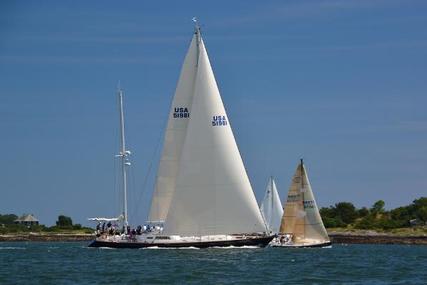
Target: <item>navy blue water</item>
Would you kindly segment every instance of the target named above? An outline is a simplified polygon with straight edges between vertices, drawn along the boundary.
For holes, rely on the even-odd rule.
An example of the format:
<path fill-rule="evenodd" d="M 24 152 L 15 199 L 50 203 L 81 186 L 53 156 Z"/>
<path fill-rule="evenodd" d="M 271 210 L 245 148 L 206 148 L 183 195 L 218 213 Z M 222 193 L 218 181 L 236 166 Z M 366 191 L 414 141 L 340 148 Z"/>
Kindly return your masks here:
<path fill-rule="evenodd" d="M 335 245 L 331 248 L 317 249 L 250 248 L 236 249 L 145 249 L 141 250 L 121 249 L 104 249 L 86 248 L 87 243 L 0 243 L 0 284 L 180 284 L 351 284 L 427 284 L 427 246 L 381 245 Z"/>

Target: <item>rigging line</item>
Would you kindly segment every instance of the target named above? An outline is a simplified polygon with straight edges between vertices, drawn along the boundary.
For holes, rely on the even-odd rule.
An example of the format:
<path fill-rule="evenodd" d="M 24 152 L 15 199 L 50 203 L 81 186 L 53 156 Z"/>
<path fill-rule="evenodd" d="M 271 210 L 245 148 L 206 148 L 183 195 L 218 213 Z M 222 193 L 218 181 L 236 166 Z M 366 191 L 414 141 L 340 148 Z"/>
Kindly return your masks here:
<path fill-rule="evenodd" d="M 131 182 L 131 189 L 130 193 L 132 194 L 132 198 L 135 197 L 137 197 L 136 182 L 136 177 L 134 169 L 135 169 L 135 164 L 136 163 L 132 162 L 132 167 L 129 168 L 129 174 Z M 133 218 L 135 222 L 136 216 L 138 213 L 138 204 L 137 199 L 132 199 L 133 202 L 131 212 L 132 215 L 129 217 L 133 217 Z"/>
<path fill-rule="evenodd" d="M 128 201 L 133 201 L 136 199 L 132 199 L 137 196 L 136 193 L 136 188 L 135 167 L 135 161 L 130 162 L 130 159 L 127 161 L 131 163 L 131 164 L 127 166 L 128 180 L 130 182 L 128 186 Z M 127 149 L 129 145 L 130 146 L 134 145 L 132 135 L 131 136 L 127 135 L 126 137 L 127 141 Z M 134 208 L 130 210 L 132 215 L 128 215 L 128 218 L 132 218 L 135 222 L 135 204 L 129 204 Z M 129 130 L 129 121 L 132 122 L 131 120 L 128 120 L 127 126 Z"/>
<path fill-rule="evenodd" d="M 171 109 L 172 111 L 173 105 L 173 101 L 175 97 L 175 95 L 174 95 L 169 98 L 169 110 L 164 114 L 166 114 L 162 120 L 162 124 L 164 127 L 160 129 L 159 135 L 157 141 L 156 146 L 151 159 L 150 162 L 143 184 L 141 193 L 137 200 L 138 201 L 137 205 L 140 205 L 142 198 L 143 198 L 146 191 L 146 187 L 148 180 L 148 178 L 151 173 L 154 159 L 156 155 L 159 150 L 162 138 L 166 135 L 166 131 L 168 127 L 168 121 L 170 114 Z M 139 209 L 139 207 L 136 208 L 136 213 L 138 213 Z M 148 211 L 148 216 L 151 209 L 151 205 L 150 204 L 150 208 Z M 154 184 L 155 182 L 156 184 L 157 176 L 158 175 L 156 175 Z M 162 158 L 159 158 L 159 165 L 160 163 L 160 159 Z M 194 83 L 193 81 L 193 85 L 194 87 Z"/>
<path fill-rule="evenodd" d="M 128 166 L 128 171 L 130 183 L 129 188 L 127 189 L 131 190 L 128 192 L 129 194 L 128 200 L 134 201 L 134 199 L 132 198 L 136 197 L 136 189 L 135 184 L 136 186 L 135 179 L 134 163 L 132 161 L 132 164 L 129 168 Z M 132 215 L 129 216 L 130 219 L 131 217 L 134 221 L 135 220 L 135 216 L 133 215 L 134 213 L 132 212 Z M 135 210 L 135 204 L 131 204 L 133 210 L 134 208 Z"/>
<path fill-rule="evenodd" d="M 304 202 L 305 196 L 303 191 L 301 191 L 302 190 L 304 189 L 304 168 L 302 158 L 301 161 L 301 187 L 300 189 L 302 195 L 302 207 L 303 211 L 305 211 Z M 304 232 L 303 235 L 305 239 L 306 233 L 306 227 L 305 229 L 306 221 L 306 214 L 304 217 L 304 229 L 303 227 Z"/>
<path fill-rule="evenodd" d="M 131 165 L 127 166 L 128 177 L 130 182 L 130 184 L 128 188 L 128 201 L 135 201 L 129 205 L 133 207 L 130 209 L 131 215 L 128 215 L 129 218 L 133 219 L 134 223 L 135 221 L 137 212 L 138 211 L 134 210 L 138 208 L 138 204 L 136 203 L 136 199 L 133 198 L 137 197 L 137 194 L 136 179 L 135 170 L 135 163 L 134 159 L 131 163 Z M 133 145 L 132 142 L 132 137 L 128 137 L 127 142 L 128 140 L 128 145 Z"/>
<path fill-rule="evenodd" d="M 118 173 L 117 160 L 115 157 L 113 161 L 114 167 L 114 187 L 115 201 L 119 201 L 120 198 L 121 200 L 120 190 L 118 184 Z M 115 203 L 114 202 L 115 206 L 116 213 L 121 213 L 121 209 L 119 205 L 121 205 L 121 203 Z M 114 215 L 116 215 L 115 213 Z"/>
<path fill-rule="evenodd" d="M 139 212 L 139 206 L 141 202 L 142 198 L 143 198 L 147 191 L 147 187 L 148 177 L 150 176 L 153 166 L 154 157 L 155 157 L 158 151 L 160 143 L 161 135 L 160 137 L 156 147 L 151 160 L 144 178 L 144 181 L 142 185 L 142 190 L 137 200 L 136 206 L 133 214 L 136 216 Z"/>
<path fill-rule="evenodd" d="M 163 134 L 164 130 L 168 127 L 166 125 L 166 128 L 162 129 L 159 134 L 156 145 L 155 149 L 150 160 L 146 175 L 145 175 L 142 187 L 142 190 L 137 200 L 137 205 L 134 211 L 136 211 L 134 213 L 135 215 L 139 213 L 139 206 L 143 197 L 146 192 L 147 188 L 148 177 L 150 176 L 152 170 L 154 159 L 158 152 L 160 147 L 161 141 L 164 135 Z M 168 112 L 166 117 L 163 121 L 163 125 L 165 124 L 165 120 L 166 121 L 166 123 L 169 116 L 169 112 Z M 171 105 L 172 107 L 172 103 L 171 101 Z"/>
<path fill-rule="evenodd" d="M 114 196 L 114 201 L 120 201 L 121 197 L 120 192 L 120 188 L 118 184 L 118 178 L 119 174 L 118 167 L 118 163 L 116 157 L 113 157 L 114 173 L 114 178 L 113 191 L 115 198 Z M 121 213 L 121 207 L 122 203 L 120 203 L 120 204 L 116 202 L 114 207 L 115 213 L 113 213 L 113 216 L 119 215 L 116 213 Z M 118 125 L 114 124 L 113 138 L 117 138 L 119 137 Z M 116 139 L 114 139 L 114 145 L 113 154 L 117 152 L 117 149 L 119 149 L 118 142 Z M 114 106 L 117 102 L 114 102 L 116 103 L 112 106 Z M 116 101 L 116 99 L 114 96 L 115 100 Z"/>
<path fill-rule="evenodd" d="M 168 121 L 170 114 L 170 112 L 173 107 L 173 100 L 175 99 L 175 95 L 174 95 L 170 97 L 169 106 L 169 111 L 165 112 L 166 114 L 164 118 L 163 119 L 162 125 L 164 126 L 160 131 L 156 146 L 154 151 L 146 174 L 144 180 L 141 193 L 138 198 L 138 202 L 137 205 L 139 205 L 147 189 L 146 188 L 148 180 L 148 178 L 151 173 L 153 165 L 154 158 L 157 153 L 159 150 L 162 138 L 165 136 L 168 125 Z M 197 56 L 196 68 L 198 66 L 199 54 L 200 56 L 199 46 L 201 38 L 199 25 L 197 23 L 196 28 L 196 32 L 198 32 L 197 45 L 198 49 Z M 194 16 L 193 20 L 196 24 L 198 19 Z M 196 78 L 195 76 L 193 83 L 193 93 L 194 91 L 194 87 Z M 138 213 L 139 209 L 139 207 L 136 208 L 136 213 Z M 156 184 L 157 176 L 158 175 L 156 175 L 154 184 L 155 182 Z M 150 211 L 151 209 L 151 205 L 149 210 Z M 160 158 L 159 160 L 159 165 L 160 163 Z"/>

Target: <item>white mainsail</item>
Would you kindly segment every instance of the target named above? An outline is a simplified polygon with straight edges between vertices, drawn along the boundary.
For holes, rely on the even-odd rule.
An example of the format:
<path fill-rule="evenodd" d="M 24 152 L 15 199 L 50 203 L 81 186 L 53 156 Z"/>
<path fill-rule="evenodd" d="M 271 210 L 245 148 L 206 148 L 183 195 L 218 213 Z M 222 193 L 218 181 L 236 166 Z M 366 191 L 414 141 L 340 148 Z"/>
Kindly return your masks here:
<path fill-rule="evenodd" d="M 198 33 L 198 50 L 199 54 L 196 71 L 196 77 L 190 117 L 180 159 L 175 189 L 164 227 L 164 234 L 186 236 L 202 236 L 211 235 L 265 232 L 266 229 L 238 149 L 213 73 L 203 41 Z"/>
<path fill-rule="evenodd" d="M 301 159 L 301 163 L 298 166 L 292 180 L 289 190 L 280 229 L 280 234 L 292 234 L 294 239 L 295 244 L 313 241 L 325 242 L 329 241 L 328 235 L 323 223 L 317 206 L 303 161 Z"/>
<path fill-rule="evenodd" d="M 152 222 L 160 222 L 164 221 L 167 215 L 172 197 L 174 193 L 179 162 L 191 112 L 191 104 L 194 92 L 194 86 L 198 53 L 196 33 L 193 37 L 182 67 L 180 76 L 170 110 L 167 126 L 165 134 L 163 148 L 156 179 L 156 184 L 152 199 L 148 220 Z"/>
<path fill-rule="evenodd" d="M 261 212 L 268 227 L 270 231 L 274 233 L 278 233 L 279 231 L 281 221 L 283 214 L 283 209 L 274 179 L 273 177 L 270 177 L 267 186 L 264 198 L 260 207 Z"/>

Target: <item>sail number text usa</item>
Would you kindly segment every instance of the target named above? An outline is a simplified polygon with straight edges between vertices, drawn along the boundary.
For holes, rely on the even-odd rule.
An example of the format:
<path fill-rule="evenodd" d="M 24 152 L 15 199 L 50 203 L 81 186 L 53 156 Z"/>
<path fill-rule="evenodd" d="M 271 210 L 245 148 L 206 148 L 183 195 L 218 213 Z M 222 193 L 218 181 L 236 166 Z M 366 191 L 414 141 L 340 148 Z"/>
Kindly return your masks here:
<path fill-rule="evenodd" d="M 189 118 L 190 116 L 190 114 L 187 107 L 175 107 L 174 109 L 173 118 Z"/>
<path fill-rule="evenodd" d="M 213 126 L 227 126 L 227 120 L 225 116 L 213 116 L 212 125 Z"/>

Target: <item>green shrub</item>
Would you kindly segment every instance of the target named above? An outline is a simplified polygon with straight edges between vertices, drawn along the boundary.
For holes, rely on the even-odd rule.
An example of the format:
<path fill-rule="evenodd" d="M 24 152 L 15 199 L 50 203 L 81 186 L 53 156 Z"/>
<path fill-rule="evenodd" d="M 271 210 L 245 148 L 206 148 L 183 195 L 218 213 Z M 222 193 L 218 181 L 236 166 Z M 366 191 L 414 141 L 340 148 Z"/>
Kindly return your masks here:
<path fill-rule="evenodd" d="M 357 210 L 357 213 L 359 218 L 363 218 L 370 214 L 369 208 L 368 210 L 366 207 L 362 207 L 362 208 Z"/>
<path fill-rule="evenodd" d="M 8 225 L 10 224 L 14 224 L 14 222 L 18 217 L 17 215 L 11 214 L 7 214 L 3 215 L 0 215 L 0 224 Z"/>
<path fill-rule="evenodd" d="M 74 224 L 72 228 L 75 230 L 77 230 L 82 229 L 82 228 L 81 224 L 75 224 L 75 226 Z"/>
<path fill-rule="evenodd" d="M 60 228 L 65 229 L 72 229 L 73 227 L 72 219 L 70 217 L 63 215 L 59 215 L 58 217 L 58 221 L 56 221 L 56 225 Z"/>
<path fill-rule="evenodd" d="M 375 218 L 371 215 L 368 215 L 363 218 L 357 221 L 354 226 L 357 229 L 374 229 L 376 226 Z"/>

